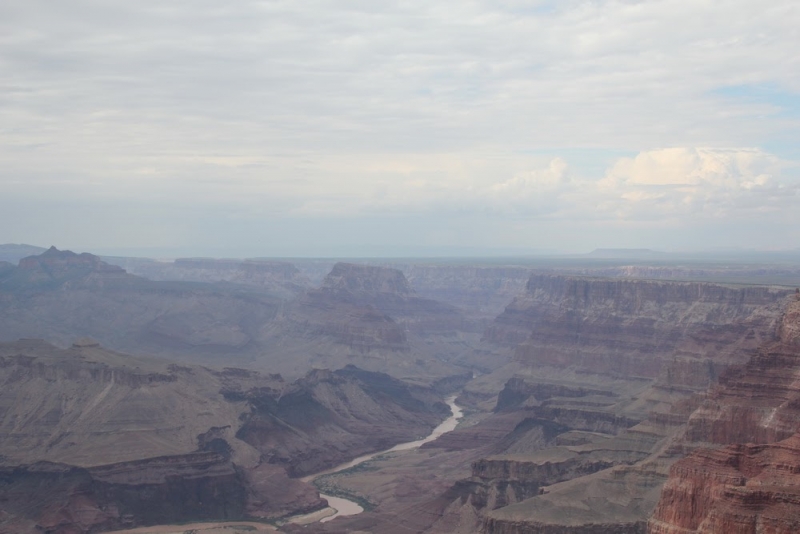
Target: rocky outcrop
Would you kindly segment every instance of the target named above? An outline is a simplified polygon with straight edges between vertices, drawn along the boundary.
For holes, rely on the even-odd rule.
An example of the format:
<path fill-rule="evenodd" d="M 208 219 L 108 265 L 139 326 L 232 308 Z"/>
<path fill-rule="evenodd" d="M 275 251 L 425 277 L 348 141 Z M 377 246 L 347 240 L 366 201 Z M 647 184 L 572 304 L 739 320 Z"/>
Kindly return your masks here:
<path fill-rule="evenodd" d="M 464 332 L 464 317 L 453 306 L 416 296 L 402 273 L 395 269 L 337 262 L 319 288 L 309 290 L 296 300 L 287 304 L 276 321 L 262 329 L 263 346 L 267 349 L 290 354 L 297 359 L 282 362 L 281 372 L 296 375 L 310 367 L 340 368 L 350 363 L 372 371 L 389 372 L 397 376 L 435 380 L 464 373 L 464 366 L 449 362 L 464 352 L 470 338 L 477 342 L 477 334 Z M 293 360 L 299 369 L 284 369 Z"/>
<path fill-rule="evenodd" d="M 308 292 L 304 298 L 300 300 L 300 306 L 307 309 L 336 311 L 346 311 L 348 307 L 376 310 L 395 321 L 403 332 L 408 331 L 423 334 L 455 333 L 465 329 L 466 324 L 462 315 L 455 307 L 417 296 L 400 270 L 390 268 L 347 263 L 336 263 L 320 288 Z M 330 316 L 328 320 L 336 320 L 335 314 Z"/>
<path fill-rule="evenodd" d="M 241 476 L 230 462 L 220 454 L 200 452 L 193 454 L 155 458 L 133 462 L 86 468 L 45 462 L 13 467 L 0 467 L 0 493 L 4 502 L 3 511 L 11 517 L 9 525 L 0 525 L 0 532 L 95 532 L 143 525 L 176 523 L 200 520 L 240 519 L 245 515 L 246 489 Z"/>
<path fill-rule="evenodd" d="M 518 345 L 514 358 L 524 365 L 579 369 L 584 372 L 618 376 L 655 378 L 676 354 L 686 357 L 711 358 L 719 366 L 746 361 L 747 350 L 752 350 L 771 336 L 789 290 L 764 287 L 737 287 L 714 284 L 639 280 L 618 280 L 537 274 L 530 277 L 525 294 L 514 300 L 486 333 L 485 338 L 494 343 Z"/>
<path fill-rule="evenodd" d="M 800 531 L 800 435 L 793 436 L 777 443 L 756 445 L 733 445 L 720 449 L 699 449 L 672 466 L 669 479 L 663 488 L 660 501 L 650 522 L 648 532 L 652 534 L 674 534 L 730 532 L 740 534 L 767 532 L 778 534 L 788 534 Z"/>
<path fill-rule="evenodd" d="M 429 389 L 407 384 L 383 374 L 367 372 L 351 366 L 338 371 L 316 370 L 294 383 L 287 383 L 278 375 L 265 375 L 250 370 L 230 368 L 219 370 L 109 352 L 92 340 L 82 339 L 66 350 L 33 339 L 0 346 L 0 493 L 1 524 L 14 525 L 11 532 L 30 532 L 39 527 L 55 532 L 80 532 L 164 522 L 251 517 L 271 518 L 320 508 L 326 505 L 313 487 L 287 475 L 313 472 L 426 434 L 449 413 L 448 407 Z M 30 509 L 28 502 L 42 503 Z"/>
<path fill-rule="evenodd" d="M 259 450 L 264 461 L 286 467 L 291 476 L 300 476 L 316 472 L 372 451 L 386 449 L 398 443 L 427 435 L 449 412 L 449 408 L 428 391 L 410 387 L 402 382 L 382 373 L 372 373 L 350 366 L 337 371 L 315 370 L 276 397 L 272 393 L 255 390 L 243 394 L 251 408 L 237 434 L 238 438 Z"/>
<path fill-rule="evenodd" d="M 674 464 L 648 529 L 653 534 L 729 532 L 745 533 L 768 532 L 785 533 L 796 532 L 800 526 L 800 437 L 796 433 L 800 422 L 800 351 L 795 334 L 800 326 L 800 301 L 792 299 L 777 330 L 775 341 L 760 348 L 745 365 L 729 369 L 690 417 L 684 435 L 667 451 L 676 456 L 692 450 L 687 457 Z M 713 449 L 696 447 L 709 444 L 728 445 L 724 448 Z"/>
<path fill-rule="evenodd" d="M 115 281 L 126 278 L 130 278 L 122 268 L 104 263 L 98 257 L 88 253 L 76 254 L 70 251 L 61 251 L 52 247 L 42 254 L 21 259 L 18 266 L 13 275 L 0 282 L 4 286 L 28 289 L 39 287 L 51 287 L 70 283 L 89 284 L 99 284 L 111 280 Z"/>
<path fill-rule="evenodd" d="M 796 332 L 800 326 L 800 301 L 792 301 L 788 306 L 778 329 L 777 341 L 761 346 L 745 365 L 732 368 L 720 378 L 719 385 L 712 389 L 698 409 L 689 418 L 683 443 L 706 443 L 725 444 L 750 442 L 759 443 L 771 443 L 787 438 L 795 433 L 800 426 L 800 346 L 797 342 Z"/>

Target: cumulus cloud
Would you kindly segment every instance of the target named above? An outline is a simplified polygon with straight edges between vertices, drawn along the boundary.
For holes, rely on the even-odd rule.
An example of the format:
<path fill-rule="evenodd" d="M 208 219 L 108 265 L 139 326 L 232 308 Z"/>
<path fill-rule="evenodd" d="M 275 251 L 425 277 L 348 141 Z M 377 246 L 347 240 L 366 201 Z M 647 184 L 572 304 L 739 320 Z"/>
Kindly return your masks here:
<path fill-rule="evenodd" d="M 207 217 L 224 221 L 230 212 L 255 222 L 277 217 L 450 214 L 466 213 L 501 218 L 648 220 L 689 214 L 723 218 L 738 210 L 786 210 L 796 191 L 790 164 L 767 150 L 702 148 L 656 149 L 652 147 L 757 147 L 800 136 L 800 120 L 781 103 L 743 97 L 726 87 L 774 86 L 784 100 L 800 92 L 800 35 L 796 30 L 800 7 L 794 0 L 702 2 L 687 0 L 618 1 L 414 0 L 404 3 L 258 0 L 222 4 L 205 0 L 11 1 L 0 4 L 0 200 L 29 207 L 31 225 L 47 219 L 35 214 L 43 202 L 128 203 L 132 211 L 155 204 L 176 209 L 202 208 Z M 581 170 L 600 167 L 620 151 L 638 155 L 612 162 L 606 175 Z"/>
<path fill-rule="evenodd" d="M 642 218 L 695 216 L 716 217 L 742 216 L 744 211 L 779 212 L 788 208 L 797 201 L 800 182 L 794 174 L 784 172 L 788 164 L 775 156 L 758 149 L 667 148 L 642 152 L 632 158 L 623 158 L 616 162 L 598 183 L 598 193 L 604 200 L 604 207 L 622 218 Z"/>

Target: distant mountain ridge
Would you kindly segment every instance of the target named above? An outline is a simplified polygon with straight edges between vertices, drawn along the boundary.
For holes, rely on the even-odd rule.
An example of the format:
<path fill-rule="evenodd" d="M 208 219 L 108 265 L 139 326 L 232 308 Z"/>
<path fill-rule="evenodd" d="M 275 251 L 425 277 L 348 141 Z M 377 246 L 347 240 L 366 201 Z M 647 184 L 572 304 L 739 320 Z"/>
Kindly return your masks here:
<path fill-rule="evenodd" d="M 40 254 L 47 250 L 46 248 L 25 244 L 0 244 L 0 262 L 8 262 L 16 265 L 20 259 L 30 256 Z"/>
<path fill-rule="evenodd" d="M 278 372 L 295 379 L 313 367 L 337 369 L 351 363 L 372 371 L 397 372 L 402 377 L 415 376 L 433 380 L 465 373 L 465 369 L 441 361 L 464 350 L 456 335 L 470 328 L 454 306 L 416 296 L 402 273 L 395 269 L 349 264 L 337 264 L 320 288 L 309 288 L 297 269 L 287 262 L 240 262 L 224 260 L 185 260 L 177 267 L 195 277 L 223 281 L 155 281 L 132 274 L 93 255 L 61 251 L 53 247 L 38 255 L 21 259 L 18 266 L 0 263 L 0 341 L 14 341 L 20 338 L 41 338 L 65 346 L 77 337 L 90 337 L 113 349 L 138 354 L 152 354 L 215 365 L 219 362 Z M 479 332 L 471 330 L 468 334 L 477 340 Z M 399 352 L 415 356 L 399 358 Z"/>

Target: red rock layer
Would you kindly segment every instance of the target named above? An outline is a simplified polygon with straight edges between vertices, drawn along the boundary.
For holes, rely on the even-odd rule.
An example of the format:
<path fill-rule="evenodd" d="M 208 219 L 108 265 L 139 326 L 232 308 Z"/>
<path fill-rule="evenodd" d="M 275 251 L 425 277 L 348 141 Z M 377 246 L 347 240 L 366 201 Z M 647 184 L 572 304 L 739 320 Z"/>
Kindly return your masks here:
<path fill-rule="evenodd" d="M 757 533 L 790 534 L 800 532 L 800 435 L 796 435 L 774 444 L 750 445 L 734 445 L 718 450 L 700 449 L 673 465 L 670 471 L 670 477 L 663 489 L 661 499 L 649 524 L 649 534 L 725 533 L 730 534 L 753 534 Z"/>
<path fill-rule="evenodd" d="M 720 378 L 720 384 L 712 390 L 704 402 L 690 417 L 686 432 L 686 441 L 725 444 L 750 442 L 761 443 L 772 443 L 789 437 L 800 428 L 800 346 L 797 342 L 797 333 L 800 329 L 800 300 L 789 303 L 778 329 L 778 341 L 762 346 L 744 366 L 732 368 Z"/>
<path fill-rule="evenodd" d="M 691 417 L 683 441 L 673 448 L 673 453 L 703 443 L 731 444 L 723 449 L 698 449 L 673 465 L 649 527 L 650 534 L 731 533 L 739 534 L 762 533 L 780 534 L 800 532 L 800 436 L 797 432 L 800 427 L 800 346 L 797 334 L 800 329 L 800 300 L 789 303 L 778 330 L 777 340 L 761 348 L 746 365 L 730 370 Z M 761 444 L 740 444 L 753 441 Z"/>

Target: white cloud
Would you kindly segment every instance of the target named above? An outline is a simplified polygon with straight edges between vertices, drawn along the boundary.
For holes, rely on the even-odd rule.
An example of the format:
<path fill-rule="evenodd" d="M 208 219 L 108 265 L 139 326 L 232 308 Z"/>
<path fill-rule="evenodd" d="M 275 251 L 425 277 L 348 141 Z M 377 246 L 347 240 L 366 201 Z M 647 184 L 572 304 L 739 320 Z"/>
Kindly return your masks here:
<path fill-rule="evenodd" d="M 621 218 L 739 217 L 746 216 L 750 210 L 779 212 L 791 208 L 797 199 L 800 183 L 796 176 L 787 171 L 787 164 L 775 156 L 756 149 L 669 148 L 642 152 L 633 158 L 622 158 L 611 167 L 604 178 L 598 182 L 598 193 L 604 200 L 604 207 Z"/>
<path fill-rule="evenodd" d="M 211 218 L 234 212 L 256 218 L 295 217 L 477 213 L 487 217 L 633 221 L 688 217 L 731 218 L 733 213 L 779 211 L 788 218 L 796 191 L 787 162 L 758 149 L 683 148 L 655 150 L 651 147 L 756 147 L 800 137 L 800 119 L 782 111 L 780 103 L 724 97 L 717 90 L 730 86 L 766 85 L 791 95 L 800 92 L 800 35 L 796 30 L 800 7 L 795 0 L 698 2 L 693 0 L 507 1 L 414 0 L 402 3 L 268 0 L 221 4 L 207 0 L 10 1 L 0 4 L 0 196 L 28 207 L 33 222 L 41 201 L 127 202 L 134 207 L 154 202 L 177 208 L 199 206 Z M 600 150 L 602 160 L 621 151 L 640 155 L 615 162 L 605 176 L 582 173 L 570 150 Z M 22 239 L 10 234 L 0 241 Z"/>

